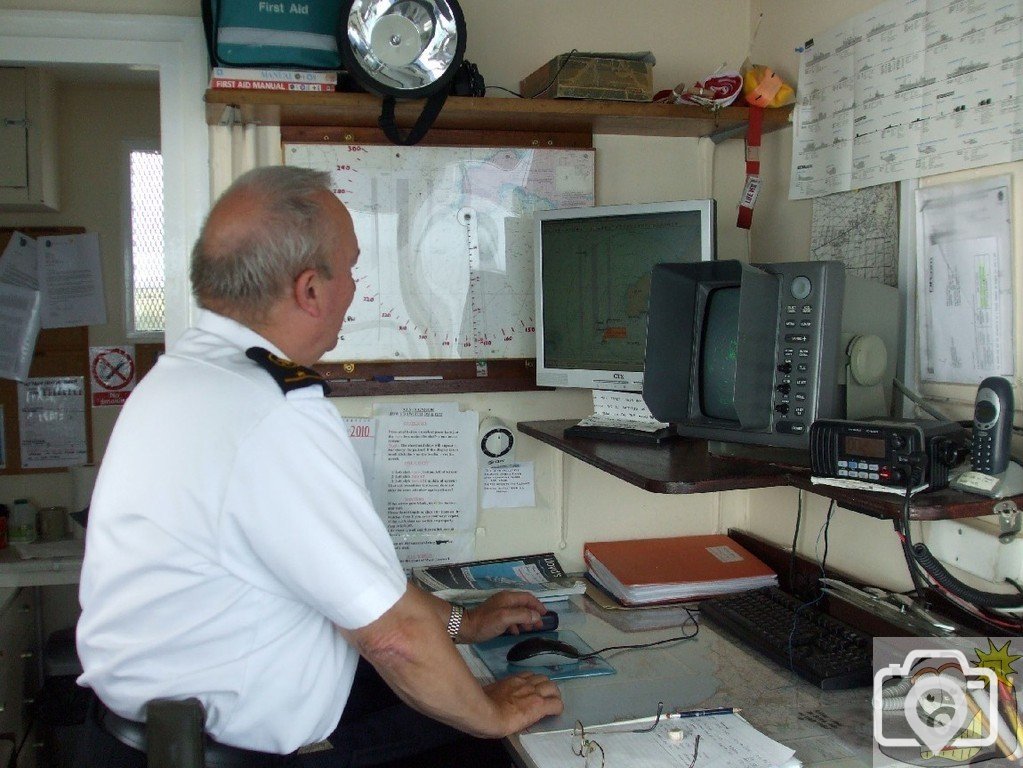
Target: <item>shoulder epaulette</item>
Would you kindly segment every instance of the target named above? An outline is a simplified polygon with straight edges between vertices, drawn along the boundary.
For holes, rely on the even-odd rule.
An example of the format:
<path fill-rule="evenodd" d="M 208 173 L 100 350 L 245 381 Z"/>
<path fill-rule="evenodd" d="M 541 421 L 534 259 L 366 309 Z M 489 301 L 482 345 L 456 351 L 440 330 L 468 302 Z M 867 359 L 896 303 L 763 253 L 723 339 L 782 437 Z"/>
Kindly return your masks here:
<path fill-rule="evenodd" d="M 324 395 L 329 394 L 330 386 L 318 372 L 310 368 L 299 365 L 294 362 L 277 356 L 262 347 L 250 347 L 246 352 L 246 356 L 254 361 L 271 375 L 285 394 L 294 390 L 317 384 L 322 386 Z"/>

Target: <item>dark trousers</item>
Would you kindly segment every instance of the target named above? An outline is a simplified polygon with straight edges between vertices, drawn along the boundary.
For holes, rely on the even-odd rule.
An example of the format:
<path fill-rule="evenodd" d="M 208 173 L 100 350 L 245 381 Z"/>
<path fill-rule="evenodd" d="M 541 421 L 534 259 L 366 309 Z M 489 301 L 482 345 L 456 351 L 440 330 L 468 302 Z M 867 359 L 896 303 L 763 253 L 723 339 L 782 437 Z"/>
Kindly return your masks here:
<path fill-rule="evenodd" d="M 511 760 L 499 741 L 476 739 L 417 712 L 400 701 L 369 664 L 360 660 L 352 690 L 338 726 L 329 739 L 334 749 L 308 753 L 280 756 L 266 755 L 264 759 L 254 760 L 252 768 L 285 766 L 289 768 L 360 768 L 364 766 L 434 768 L 463 765 L 472 765 L 482 768 L 511 765 Z M 122 743 L 99 724 L 97 701 L 91 708 L 76 753 L 76 768 L 146 768 L 145 754 Z"/>

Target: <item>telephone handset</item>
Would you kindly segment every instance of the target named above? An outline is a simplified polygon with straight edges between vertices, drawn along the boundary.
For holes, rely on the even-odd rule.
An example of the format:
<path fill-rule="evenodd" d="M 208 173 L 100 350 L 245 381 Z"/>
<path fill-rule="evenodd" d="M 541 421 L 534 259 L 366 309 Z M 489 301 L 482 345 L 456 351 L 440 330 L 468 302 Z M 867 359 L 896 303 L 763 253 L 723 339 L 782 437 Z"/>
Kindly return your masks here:
<path fill-rule="evenodd" d="M 999 475 L 1007 470 L 1010 459 L 1010 445 L 1014 410 L 1012 385 L 1005 378 L 994 376 L 983 380 L 978 390 L 975 402 L 971 461 L 973 470 L 989 475 Z"/>

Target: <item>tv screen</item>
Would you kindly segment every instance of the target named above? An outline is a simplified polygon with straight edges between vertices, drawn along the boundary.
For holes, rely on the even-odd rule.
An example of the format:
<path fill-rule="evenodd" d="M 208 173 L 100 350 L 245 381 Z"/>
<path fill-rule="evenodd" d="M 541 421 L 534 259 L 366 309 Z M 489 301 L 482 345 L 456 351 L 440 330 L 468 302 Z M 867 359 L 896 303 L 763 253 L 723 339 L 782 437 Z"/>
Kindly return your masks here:
<path fill-rule="evenodd" d="M 646 340 L 647 310 L 652 268 L 659 263 L 684 263 L 712 260 L 714 253 L 714 201 L 701 200 L 544 211 L 537 213 L 535 248 L 537 367 L 537 384 L 641 392 Z"/>
<path fill-rule="evenodd" d="M 739 306 L 740 286 L 719 287 L 710 292 L 707 300 L 700 352 L 701 359 L 699 364 L 701 409 L 703 415 L 710 418 L 738 422 L 738 416 L 735 405 L 735 388 L 737 367 L 739 332 Z"/>

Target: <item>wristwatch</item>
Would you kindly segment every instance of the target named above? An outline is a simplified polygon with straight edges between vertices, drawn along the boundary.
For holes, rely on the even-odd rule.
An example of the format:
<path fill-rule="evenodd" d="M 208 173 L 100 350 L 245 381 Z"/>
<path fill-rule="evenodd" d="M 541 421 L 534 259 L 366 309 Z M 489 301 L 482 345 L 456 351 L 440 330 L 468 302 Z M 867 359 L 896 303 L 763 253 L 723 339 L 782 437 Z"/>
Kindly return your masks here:
<path fill-rule="evenodd" d="M 464 611 L 464 607 L 456 604 L 452 604 L 451 609 L 446 628 L 449 636 L 454 640 L 458 638 L 462 622 Z"/>

